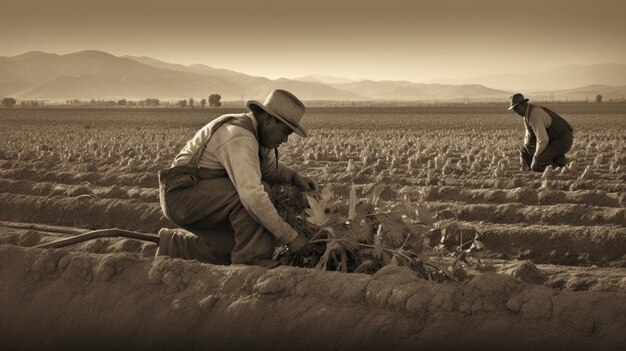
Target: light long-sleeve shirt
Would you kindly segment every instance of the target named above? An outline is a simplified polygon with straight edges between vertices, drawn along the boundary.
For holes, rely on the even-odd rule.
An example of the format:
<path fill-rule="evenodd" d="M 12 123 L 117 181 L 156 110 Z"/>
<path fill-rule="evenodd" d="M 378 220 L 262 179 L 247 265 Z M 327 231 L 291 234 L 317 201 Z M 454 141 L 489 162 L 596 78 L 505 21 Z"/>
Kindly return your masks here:
<path fill-rule="evenodd" d="M 551 126 L 552 120 L 551 116 L 542 108 L 539 106 L 528 104 L 526 109 L 525 116 L 536 137 L 536 148 L 534 156 L 536 158 L 543 152 L 549 143 L 549 139 L 547 129 Z M 524 143 L 528 144 L 531 137 L 527 128 Z"/>
<path fill-rule="evenodd" d="M 263 186 L 262 179 L 267 179 L 273 182 L 284 183 L 291 183 L 295 172 L 280 162 L 277 165 L 274 153 L 260 145 L 255 135 L 248 130 L 239 126 L 227 123 L 221 126 L 210 135 L 211 126 L 223 117 L 219 117 L 199 130 L 194 137 L 181 152 L 177 158 L 177 162 L 188 162 L 193 154 L 203 143 L 204 138 L 210 138 L 199 160 L 198 167 L 206 168 L 229 177 L 236 189 L 243 206 L 253 218 L 267 229 L 279 240 L 285 243 L 291 243 L 298 237 L 298 233 L 280 217 Z M 237 116 L 250 119 L 257 134 L 258 124 L 253 114 L 249 113 Z"/>

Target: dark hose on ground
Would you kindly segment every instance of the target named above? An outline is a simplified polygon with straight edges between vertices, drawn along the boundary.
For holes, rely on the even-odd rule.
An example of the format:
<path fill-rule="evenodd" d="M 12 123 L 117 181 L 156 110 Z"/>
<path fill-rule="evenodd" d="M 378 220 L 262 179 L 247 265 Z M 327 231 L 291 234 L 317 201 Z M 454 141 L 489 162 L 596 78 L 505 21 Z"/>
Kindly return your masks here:
<path fill-rule="evenodd" d="M 106 237 L 124 237 L 152 242 L 158 244 L 159 236 L 155 234 L 149 234 L 126 230 L 115 228 L 111 228 L 109 229 L 104 229 L 91 231 L 75 236 L 36 246 L 36 248 L 59 248 L 94 239 Z"/>

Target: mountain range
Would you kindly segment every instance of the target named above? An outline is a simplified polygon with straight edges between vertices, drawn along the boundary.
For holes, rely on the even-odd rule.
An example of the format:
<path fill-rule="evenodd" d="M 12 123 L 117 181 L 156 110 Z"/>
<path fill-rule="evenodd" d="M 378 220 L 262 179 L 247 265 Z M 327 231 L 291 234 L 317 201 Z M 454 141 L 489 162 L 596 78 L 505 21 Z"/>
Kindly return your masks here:
<path fill-rule="evenodd" d="M 440 79 L 427 81 L 426 83 L 455 84 L 480 84 L 496 89 L 523 91 L 545 92 L 552 91 L 560 91 L 593 85 L 604 85 L 617 87 L 626 85 L 626 64 L 609 64 L 575 65 L 565 65 L 555 69 L 531 73 L 519 74 L 500 74 L 475 77 L 464 79 Z"/>
<path fill-rule="evenodd" d="M 435 81 L 427 82 L 355 80 L 313 74 L 295 79 L 270 79 L 225 69 L 214 68 L 203 64 L 184 65 L 165 62 L 148 57 L 128 56 L 115 56 L 105 52 L 89 50 L 62 55 L 35 51 L 11 57 L 0 57 L 0 97 L 9 96 L 19 99 L 65 100 L 70 99 L 143 99 L 148 98 L 173 99 L 202 98 L 214 93 L 220 94 L 223 100 L 262 99 L 272 90 L 278 88 L 289 90 L 304 100 L 423 100 L 436 101 L 477 99 L 495 101 L 508 99 L 512 91 L 522 91 L 525 86 L 522 75 L 510 76 L 506 75 L 490 76 L 460 81 Z M 530 75 L 542 89 L 530 89 L 526 91 L 548 91 L 547 86 L 553 87 L 551 96 L 566 96 L 572 99 L 588 98 L 600 94 L 608 98 L 623 98 L 626 94 L 626 65 L 608 64 L 585 66 L 567 66 L 547 76 L 551 85 L 540 85 L 543 75 Z M 588 86 L 577 88 L 580 81 L 589 82 Z M 517 79 L 519 89 L 513 88 Z"/>

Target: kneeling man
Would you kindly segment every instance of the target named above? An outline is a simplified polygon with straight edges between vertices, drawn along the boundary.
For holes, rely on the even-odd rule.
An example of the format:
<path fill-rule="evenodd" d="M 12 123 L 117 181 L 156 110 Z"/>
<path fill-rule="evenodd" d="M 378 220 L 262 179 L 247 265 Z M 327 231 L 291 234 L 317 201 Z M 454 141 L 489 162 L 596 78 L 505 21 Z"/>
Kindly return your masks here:
<path fill-rule="evenodd" d="M 278 147 L 287 140 L 292 131 L 305 138 L 307 134 L 300 122 L 305 110 L 303 103 L 290 92 L 283 90 L 273 90 L 263 104 L 255 101 L 248 101 L 248 113 L 222 115 L 201 128 L 176 157 L 172 168 L 159 172 L 160 200 L 164 216 L 185 230 L 161 230 L 157 255 L 194 259 L 215 264 L 245 264 L 273 267 L 279 264 L 271 259 L 275 246 L 280 242 L 288 245 L 291 250 L 306 255 L 311 254 L 311 245 L 306 237 L 298 233 L 280 217 L 270 198 L 270 183 L 283 183 L 296 185 L 305 190 L 315 189 L 317 185 L 313 179 L 301 175 L 278 161 Z"/>
<path fill-rule="evenodd" d="M 525 130 L 524 144 L 520 151 L 520 161 L 524 169 L 539 172 L 543 172 L 549 164 L 554 168 L 566 166 L 567 162 L 565 155 L 571 149 L 573 142 L 573 129 L 567 121 L 548 108 L 528 103 L 529 99 L 524 98 L 522 94 L 518 93 L 511 96 L 511 98 L 509 110 L 513 110 L 519 115 L 524 118 Z"/>

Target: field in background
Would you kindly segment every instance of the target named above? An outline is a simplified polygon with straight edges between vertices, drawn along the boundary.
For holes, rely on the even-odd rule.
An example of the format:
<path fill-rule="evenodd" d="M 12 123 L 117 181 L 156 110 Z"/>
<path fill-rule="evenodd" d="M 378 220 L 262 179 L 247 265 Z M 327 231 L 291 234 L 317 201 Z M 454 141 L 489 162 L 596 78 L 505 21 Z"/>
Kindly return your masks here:
<path fill-rule="evenodd" d="M 508 114 L 508 101 L 503 101 L 499 103 L 420 103 L 401 105 L 394 105 L 384 101 L 355 102 L 350 105 L 335 106 L 321 101 L 304 101 L 307 108 L 307 113 L 316 114 L 383 114 L 387 113 L 400 114 Z M 85 106 L 81 105 L 75 106 L 54 106 L 46 105 L 45 107 L 19 106 L 9 109 L 0 107 L 0 111 L 7 110 L 51 110 L 62 111 L 66 110 L 75 111 L 81 110 L 88 111 L 105 111 L 148 112 L 204 114 L 211 114 L 237 113 L 245 111 L 245 102 L 230 102 L 225 106 L 219 108 L 203 107 L 172 107 L 168 106 L 150 107 Z M 587 102 L 553 102 L 531 101 L 551 108 L 561 113 L 568 114 L 626 114 L 626 102 L 591 103 Z"/>
<path fill-rule="evenodd" d="M 597 113 L 600 104 L 568 104 L 551 106 L 571 122 L 576 131 L 570 166 L 544 175 L 520 171 L 517 154 L 523 137 L 522 119 L 499 106 L 422 108 L 311 108 L 304 121 L 312 137 L 305 139 L 291 137 L 289 144 L 281 149 L 281 160 L 300 172 L 314 176 L 323 187 L 329 187 L 339 196 L 347 197 L 351 182 L 356 183 L 361 197 L 376 184 L 385 184 L 382 201 L 397 202 L 400 195 L 423 196 L 426 204 L 433 211 L 451 209 L 459 217 L 449 227 L 470 236 L 477 232 L 483 233 L 488 257 L 507 265 L 512 259 L 529 259 L 542 266 L 547 275 L 545 284 L 552 287 L 575 290 L 626 291 L 624 251 L 626 244 L 626 152 L 626 110 L 616 104 L 602 104 L 603 113 Z M 114 227 L 155 233 L 160 227 L 172 227 L 161 215 L 158 200 L 156 172 L 168 166 L 182 146 L 202 125 L 227 110 L 214 110 L 20 109 L 0 110 L 0 221 L 43 224 L 95 229 Z M 50 233 L 0 228 L 0 243 L 30 246 L 57 238 Z M 154 253 L 154 245 L 113 240 L 81 246 L 94 252 L 136 252 L 148 257 Z"/>

